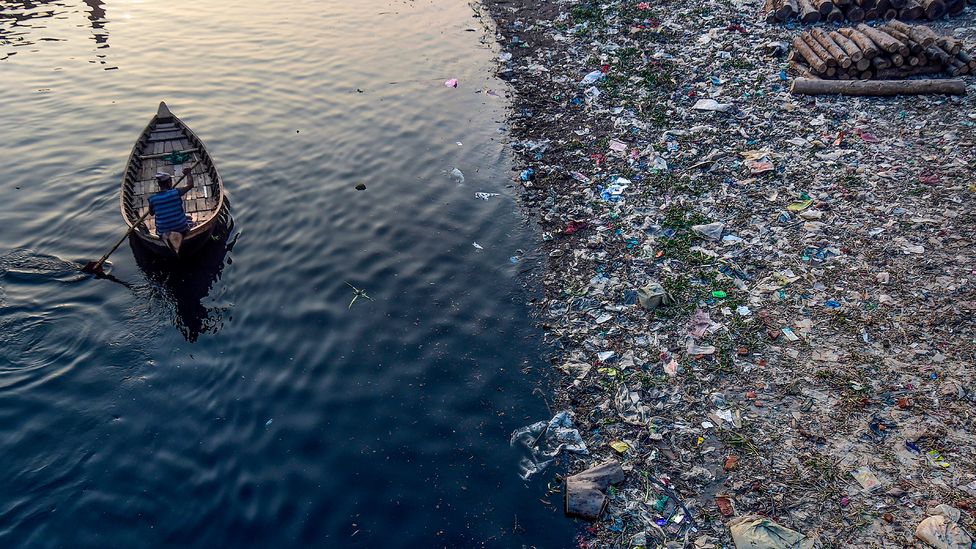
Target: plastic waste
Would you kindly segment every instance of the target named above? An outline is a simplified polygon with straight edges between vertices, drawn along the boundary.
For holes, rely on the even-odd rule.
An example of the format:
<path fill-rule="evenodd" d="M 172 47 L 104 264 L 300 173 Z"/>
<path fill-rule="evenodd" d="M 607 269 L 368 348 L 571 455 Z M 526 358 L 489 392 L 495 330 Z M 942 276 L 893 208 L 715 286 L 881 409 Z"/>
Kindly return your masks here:
<path fill-rule="evenodd" d="M 455 167 L 450 173 L 451 175 L 456 181 L 459 185 L 465 183 L 465 177 L 462 171 Z"/>
<path fill-rule="evenodd" d="M 477 198 L 486 201 L 493 197 L 500 196 L 500 194 L 498 193 L 481 192 L 477 192 L 473 194 Z"/>
<path fill-rule="evenodd" d="M 631 448 L 626 442 L 620 441 L 610 441 L 609 446 L 617 452 L 621 454 L 625 453 Z"/>
<path fill-rule="evenodd" d="M 566 515 L 591 520 L 599 518 L 607 506 L 607 500 L 605 492 L 611 485 L 622 483 L 625 479 L 625 473 L 618 462 L 610 461 L 597 465 L 577 474 L 567 477 L 564 504 L 564 511 Z"/>
<path fill-rule="evenodd" d="M 578 83 L 582 86 L 588 86 L 597 82 L 604 76 L 603 72 L 599 70 L 596 70 L 589 73 Z"/>
<path fill-rule="evenodd" d="M 638 301 L 641 307 L 649 311 L 655 311 L 658 307 L 670 305 L 674 302 L 671 298 L 660 284 L 652 281 L 638 289 L 637 294 Z"/>
<path fill-rule="evenodd" d="M 728 112 L 733 105 L 720 103 L 713 99 L 700 99 L 691 107 L 696 110 L 719 112 Z"/>
<path fill-rule="evenodd" d="M 701 309 L 697 309 L 690 319 L 687 328 L 688 335 L 696 339 L 702 338 L 708 331 L 715 331 L 714 324 L 711 320 L 708 312 Z"/>
<path fill-rule="evenodd" d="M 869 493 L 873 492 L 881 488 L 881 482 L 868 467 L 862 467 L 851 473 L 854 478 L 861 486 L 864 492 Z"/>
<path fill-rule="evenodd" d="M 976 132 L 972 96 L 842 100 L 790 96 L 786 54 L 796 33 L 747 17 L 755 2 L 728 9 L 710 3 L 659 5 L 652 2 L 509 2 L 489 1 L 512 59 L 502 66 L 513 89 L 512 121 L 504 126 L 519 160 L 512 177 L 531 167 L 538 175 L 518 193 L 541 228 L 550 267 L 533 271 L 546 289 L 538 304 L 547 340 L 554 344 L 561 372 L 553 390 L 578 413 L 574 421 L 593 456 L 571 461 L 582 470 L 615 453 L 610 442 L 628 443 L 625 466 L 635 469 L 611 498 L 604 519 L 580 534 L 580 547 L 732 547 L 723 513 L 776 513 L 801 533 L 821 532 L 826 546 L 901 547 L 923 517 L 918 506 L 930 497 L 976 498 L 968 448 L 974 447 L 972 337 L 952 337 L 976 315 L 972 289 L 972 198 L 976 195 L 970 145 Z M 695 510 L 709 516 L 702 528 L 685 536 L 676 535 L 692 516 L 675 509 L 674 498 L 643 477 L 657 473 Z M 818 464 L 842 458 L 829 482 L 836 496 L 824 501 Z M 646 425 L 634 425 L 619 392 L 651 410 Z M 733 439 L 741 460 L 720 480 L 702 472 L 719 473 Z M 911 497 L 890 499 L 896 479 L 909 479 Z M 710 315 L 691 336 L 687 327 L 697 308 Z M 660 306 L 664 287 L 677 302 L 670 309 Z M 716 508 L 715 494 L 728 491 L 730 505 Z M 956 39 L 971 40 L 976 30 L 956 28 Z M 528 143 L 553 141 L 542 155 Z M 715 221 L 726 224 L 721 233 L 704 230 Z M 868 463 L 873 476 L 850 474 Z M 892 526 L 884 522 L 886 510 L 897 516 Z"/>
<path fill-rule="evenodd" d="M 757 515 L 746 515 L 730 521 L 729 527 L 736 549 L 812 549 L 815 544 L 815 540 L 808 538 L 799 532 L 783 526 L 768 518 Z"/>
<path fill-rule="evenodd" d="M 714 222 L 709 224 L 699 225 L 694 225 L 691 227 L 692 231 L 711 241 L 720 241 L 726 224 L 719 222 Z"/>
<path fill-rule="evenodd" d="M 540 421 L 514 431 L 510 441 L 511 446 L 521 450 L 522 456 L 519 462 L 519 476 L 526 481 L 536 474 L 546 469 L 562 451 L 587 455 L 588 451 L 578 431 L 574 426 L 569 411 L 561 411 L 548 421 Z"/>
<path fill-rule="evenodd" d="M 456 79 L 450 79 L 446 81 L 445 80 L 444 85 L 447 87 L 453 88 L 457 88 L 458 86 L 458 80 Z"/>
<path fill-rule="evenodd" d="M 725 517 L 730 517 L 735 515 L 734 505 L 731 498 L 729 496 L 719 495 L 715 495 L 715 502 L 721 515 Z"/>
<path fill-rule="evenodd" d="M 961 515 L 960 510 L 945 504 L 941 504 L 926 511 L 930 516 L 921 521 L 916 529 L 915 536 L 935 549 L 970 549 L 973 544 L 973 539 L 958 523 Z"/>
<path fill-rule="evenodd" d="M 686 341 L 686 351 L 689 356 L 710 355 L 715 353 L 717 349 L 714 346 L 705 344 L 697 344 L 693 338 L 689 337 Z"/>
<path fill-rule="evenodd" d="M 626 422 L 630 424 L 645 427 L 649 425 L 650 419 L 652 413 L 650 408 L 642 402 L 638 391 L 631 391 L 625 384 L 621 384 L 618 388 L 614 400 L 615 405 L 619 416 Z"/>
<path fill-rule="evenodd" d="M 794 202 L 787 206 L 787 210 L 791 212 L 801 212 L 807 209 L 813 204 L 813 200 L 802 200 L 800 201 Z"/>
<path fill-rule="evenodd" d="M 622 200 L 624 191 L 633 183 L 629 180 L 619 176 L 615 181 L 606 187 L 600 189 L 600 195 L 603 200 L 614 202 Z"/>

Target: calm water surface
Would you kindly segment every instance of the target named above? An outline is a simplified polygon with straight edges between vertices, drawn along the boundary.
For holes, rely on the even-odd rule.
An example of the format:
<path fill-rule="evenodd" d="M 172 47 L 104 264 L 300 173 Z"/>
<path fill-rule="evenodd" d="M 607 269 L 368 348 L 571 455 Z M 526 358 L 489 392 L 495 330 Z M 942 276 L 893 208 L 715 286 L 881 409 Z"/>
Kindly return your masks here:
<path fill-rule="evenodd" d="M 534 394 L 543 352 L 519 291 L 518 272 L 533 265 L 518 250 L 531 248 L 533 237 L 514 205 L 505 145 L 503 84 L 491 78 L 494 51 L 471 7 L 459 0 L 398 1 L 380 0 L 259 2 L 114 0 L 0 1 L 0 127 L 5 155 L 0 168 L 0 547 L 282 546 L 375 547 L 564 547 L 572 543 L 572 527 L 555 511 L 538 502 L 546 487 L 521 482 L 507 436 L 519 426 L 548 416 L 542 399 Z M 117 188 L 127 153 L 162 98 L 206 141 L 230 192 L 236 225 L 191 266 L 162 270 L 125 244 L 113 258 L 113 273 L 123 284 L 83 277 L 59 260 L 95 259 L 121 234 Z M 350 282 L 373 297 L 350 305 Z M 461 186 L 449 174 L 455 166 L 466 175 Z M 457 90 L 443 85 L 448 78 L 460 79 Z M 501 193 L 482 201 L 475 192 Z"/>

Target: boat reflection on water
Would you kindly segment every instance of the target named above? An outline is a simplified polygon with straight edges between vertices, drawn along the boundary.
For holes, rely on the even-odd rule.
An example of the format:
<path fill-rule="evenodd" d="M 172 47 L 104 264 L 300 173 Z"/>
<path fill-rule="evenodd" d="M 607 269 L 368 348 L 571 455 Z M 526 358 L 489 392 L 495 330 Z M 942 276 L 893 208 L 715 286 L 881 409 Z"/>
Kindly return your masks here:
<path fill-rule="evenodd" d="M 230 239 L 235 224 L 226 206 L 219 215 L 220 219 L 209 241 L 191 256 L 177 260 L 155 254 L 136 237 L 130 235 L 129 242 L 137 264 L 144 273 L 152 292 L 173 306 L 174 322 L 187 341 L 195 342 L 201 334 L 217 332 L 221 328 L 226 307 L 218 306 L 207 307 L 204 303 L 215 284 L 220 279 L 224 266 L 233 262 L 227 256 L 235 244 L 239 233 Z"/>

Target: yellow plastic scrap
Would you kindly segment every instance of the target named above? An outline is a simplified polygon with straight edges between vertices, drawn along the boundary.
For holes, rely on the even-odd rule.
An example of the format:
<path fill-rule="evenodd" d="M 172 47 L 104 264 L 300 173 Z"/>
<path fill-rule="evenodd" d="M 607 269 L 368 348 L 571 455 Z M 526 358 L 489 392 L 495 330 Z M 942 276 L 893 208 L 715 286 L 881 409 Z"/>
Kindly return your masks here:
<path fill-rule="evenodd" d="M 630 448 L 628 444 L 622 441 L 613 441 L 608 444 L 614 449 L 614 450 L 622 454 L 627 452 Z"/>
<path fill-rule="evenodd" d="M 805 210 L 810 207 L 813 203 L 813 199 L 809 199 L 791 203 L 786 209 L 791 212 L 800 212 Z"/>
<path fill-rule="evenodd" d="M 943 468 L 948 468 L 952 465 L 943 458 L 943 457 L 938 451 L 934 450 L 928 450 L 927 454 L 933 464 Z"/>

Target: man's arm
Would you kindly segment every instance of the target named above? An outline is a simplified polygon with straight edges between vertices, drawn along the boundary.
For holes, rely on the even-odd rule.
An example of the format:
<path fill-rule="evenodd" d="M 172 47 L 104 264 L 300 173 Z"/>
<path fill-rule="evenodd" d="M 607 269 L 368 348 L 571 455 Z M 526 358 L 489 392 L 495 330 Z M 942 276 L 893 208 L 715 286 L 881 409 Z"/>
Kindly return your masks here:
<path fill-rule="evenodd" d="M 187 167 L 182 170 L 187 184 L 187 186 L 183 188 L 177 189 L 181 197 L 189 191 L 194 188 L 194 179 L 192 173 L 191 174 L 192 169 L 191 167 Z"/>

